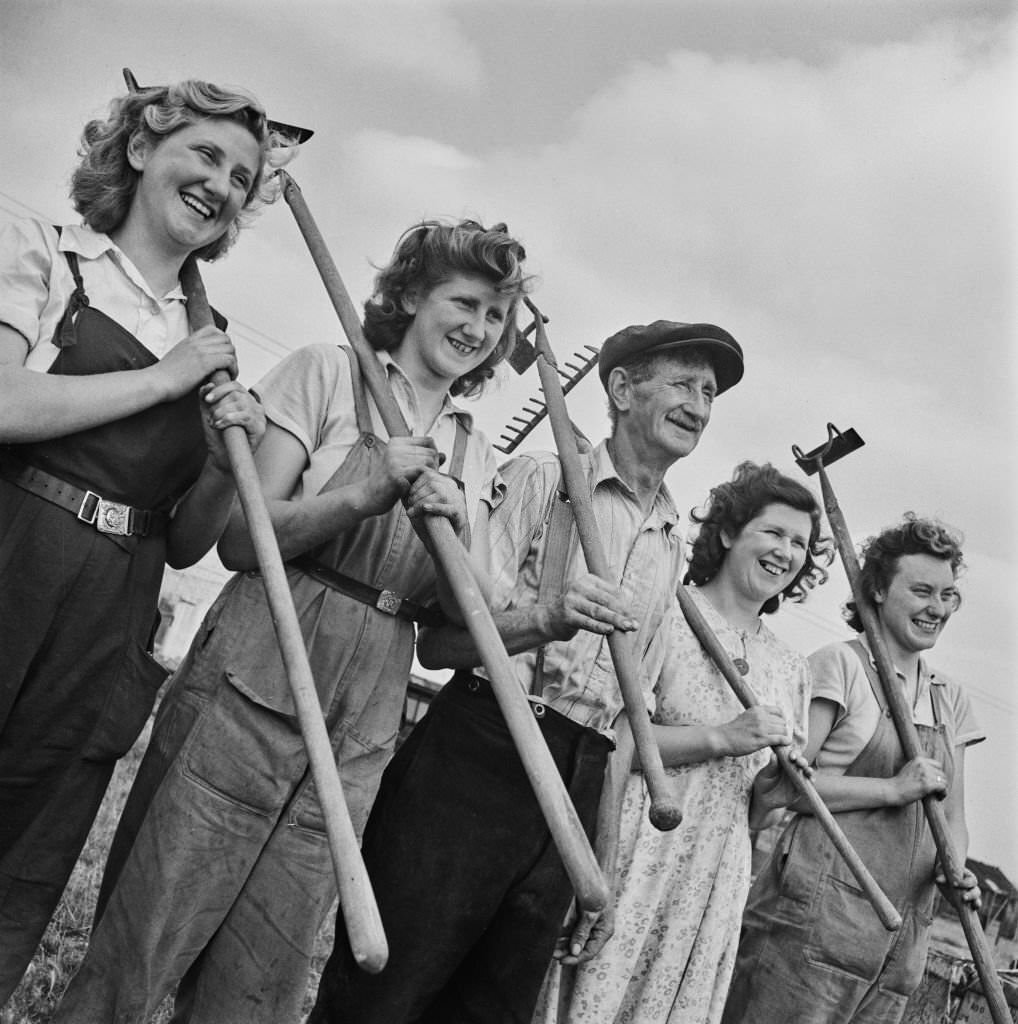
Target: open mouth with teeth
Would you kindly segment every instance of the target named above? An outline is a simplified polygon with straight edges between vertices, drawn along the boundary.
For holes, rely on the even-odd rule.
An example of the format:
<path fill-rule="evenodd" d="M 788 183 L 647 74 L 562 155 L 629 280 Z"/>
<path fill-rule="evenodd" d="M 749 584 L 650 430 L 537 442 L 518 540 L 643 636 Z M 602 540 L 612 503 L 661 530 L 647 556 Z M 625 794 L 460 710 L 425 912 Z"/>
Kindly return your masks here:
<path fill-rule="evenodd" d="M 185 192 L 181 192 L 180 197 L 185 206 L 206 220 L 211 219 L 215 216 L 215 211 L 207 204 L 190 194 Z"/>
<path fill-rule="evenodd" d="M 760 560 L 758 563 L 768 574 L 774 577 L 780 577 L 786 572 L 786 568 L 779 566 L 774 563 Z"/>
<path fill-rule="evenodd" d="M 911 619 L 912 623 L 922 632 L 931 635 L 936 633 L 940 625 L 939 621 L 935 621 L 922 619 Z"/>
<path fill-rule="evenodd" d="M 474 355 L 477 350 L 474 346 L 469 345 L 456 339 L 450 338 L 446 338 L 452 348 L 458 353 L 463 356 L 469 356 Z"/>

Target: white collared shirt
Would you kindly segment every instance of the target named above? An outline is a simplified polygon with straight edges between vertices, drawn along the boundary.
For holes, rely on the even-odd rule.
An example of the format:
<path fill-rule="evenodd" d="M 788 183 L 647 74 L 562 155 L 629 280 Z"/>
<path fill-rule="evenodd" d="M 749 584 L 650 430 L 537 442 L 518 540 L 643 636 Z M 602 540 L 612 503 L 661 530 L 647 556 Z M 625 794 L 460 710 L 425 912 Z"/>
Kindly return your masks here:
<path fill-rule="evenodd" d="M 53 227 L 37 220 L 15 220 L 0 226 L 0 321 L 20 333 L 27 341 L 25 368 L 46 373 L 59 351 L 51 342 L 74 289 L 74 280 L 63 252 L 76 253 L 85 290 L 91 305 L 124 327 L 159 359 L 188 333 L 185 296 L 179 285 L 160 298 L 155 295 L 133 263 L 108 236 L 81 225 L 64 225 L 59 240 Z"/>
<path fill-rule="evenodd" d="M 653 702 L 653 686 L 664 657 L 662 621 L 673 597 L 683 558 L 683 543 L 673 500 L 662 483 L 650 512 L 645 514 L 633 490 L 618 475 L 604 441 L 592 451 L 593 466 L 590 479 L 594 512 L 613 579 L 621 584 L 629 611 L 640 623 L 633 640 L 640 665 L 640 681 L 650 708 Z M 555 453 L 530 453 L 507 462 L 501 469 L 507 488 L 506 498 L 492 516 L 490 528 L 491 562 L 495 590 L 493 605 L 497 608 L 520 608 L 536 603 L 546 552 L 545 514 L 552 494 L 560 485 L 560 464 Z M 582 724 L 598 730 L 608 729 L 623 707 L 607 638 L 581 629 L 572 640 L 551 643 L 545 646 L 543 699 L 557 711 Z M 528 651 L 511 659 L 519 681 L 529 693 L 534 679 L 536 651 Z M 574 542 L 566 567 L 565 583 L 587 571 L 581 548 Z"/>
<path fill-rule="evenodd" d="M 268 420 L 292 434 L 306 450 L 308 460 L 292 499 L 318 494 L 358 442 L 360 435 L 356 419 L 349 356 L 336 345 L 316 344 L 297 349 L 274 368 L 255 386 Z M 470 413 L 454 404 L 447 394 L 434 424 L 422 424 L 417 392 L 413 384 L 388 353 L 378 352 L 395 398 L 412 432 L 431 435 L 439 452 L 446 454 L 446 468 L 450 464 L 454 447 L 457 421 L 462 422 L 468 434 L 461 480 L 472 524 L 478 502 L 483 501 L 493 509 L 505 493 L 493 451 L 483 432 L 474 427 Z M 373 430 L 382 440 L 388 438 L 374 401 L 367 395 Z"/>
<path fill-rule="evenodd" d="M 853 646 L 842 641 L 823 647 L 809 656 L 808 661 L 813 680 L 811 697 L 830 700 L 838 706 L 834 724 L 815 761 L 821 769 L 841 774 L 850 766 L 872 738 L 880 719 L 880 709 L 862 663 Z M 960 686 L 942 673 L 933 671 L 924 659 L 920 659 L 917 694 L 913 709 L 913 722 L 918 725 L 934 725 L 931 691 L 934 687 L 941 689 L 947 720 L 943 723 L 948 731 L 948 741 L 952 746 L 967 745 L 981 741 L 985 736 L 974 716 L 969 699 Z M 862 634 L 859 638 L 872 661 L 866 636 Z M 895 667 L 897 679 L 905 686 L 905 676 Z"/>

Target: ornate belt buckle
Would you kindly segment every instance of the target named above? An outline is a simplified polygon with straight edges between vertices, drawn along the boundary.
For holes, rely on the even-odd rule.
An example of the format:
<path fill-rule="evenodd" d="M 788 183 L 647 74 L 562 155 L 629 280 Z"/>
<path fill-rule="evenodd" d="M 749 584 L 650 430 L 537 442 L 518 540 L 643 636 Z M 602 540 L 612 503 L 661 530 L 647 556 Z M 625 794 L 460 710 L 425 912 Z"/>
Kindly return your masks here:
<path fill-rule="evenodd" d="M 99 498 L 95 519 L 95 526 L 98 531 L 114 535 L 126 536 L 130 534 L 130 506 Z"/>
<path fill-rule="evenodd" d="M 379 594 L 375 606 L 378 610 L 386 614 L 393 616 L 397 615 L 402 604 L 402 600 L 398 594 L 390 590 L 382 590 Z"/>

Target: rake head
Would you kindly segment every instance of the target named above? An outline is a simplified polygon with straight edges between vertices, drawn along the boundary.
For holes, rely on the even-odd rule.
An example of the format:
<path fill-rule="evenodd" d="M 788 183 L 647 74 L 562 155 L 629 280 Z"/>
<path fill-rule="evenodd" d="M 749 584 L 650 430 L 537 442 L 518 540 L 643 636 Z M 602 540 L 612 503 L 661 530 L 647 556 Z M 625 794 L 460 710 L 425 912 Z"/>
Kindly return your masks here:
<path fill-rule="evenodd" d="M 865 443 L 855 430 L 851 428 L 844 432 L 838 430 L 832 423 L 827 423 L 828 437 L 827 442 L 804 454 L 799 446 L 793 444 L 792 451 L 796 462 L 807 475 L 812 475 L 830 464 L 862 447 Z"/>
<path fill-rule="evenodd" d="M 547 415 L 547 408 L 541 397 L 535 396 L 528 399 L 520 416 L 513 416 L 505 426 L 498 442 L 492 445 L 498 450 L 507 455 L 511 454 L 521 443 L 541 422 Z M 563 395 L 568 394 L 598 362 L 599 349 L 589 345 L 584 347 L 588 353 L 577 352 L 568 359 L 564 369 L 556 365 L 555 369 L 563 381 L 562 385 Z M 587 440 L 574 424 L 573 429 L 581 441 Z M 527 365 L 534 361 L 531 357 Z"/>

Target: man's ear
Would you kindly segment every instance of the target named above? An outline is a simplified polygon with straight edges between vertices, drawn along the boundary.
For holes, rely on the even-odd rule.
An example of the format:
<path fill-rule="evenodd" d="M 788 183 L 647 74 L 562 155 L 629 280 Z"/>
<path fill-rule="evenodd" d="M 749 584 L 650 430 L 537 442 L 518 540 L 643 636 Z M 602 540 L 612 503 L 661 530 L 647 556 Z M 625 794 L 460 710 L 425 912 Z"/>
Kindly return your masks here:
<path fill-rule="evenodd" d="M 151 144 L 147 136 L 142 131 L 135 131 L 129 139 L 126 150 L 127 159 L 131 167 L 138 172 L 143 171 L 152 148 Z"/>
<path fill-rule="evenodd" d="M 624 367 L 615 367 L 610 372 L 607 382 L 607 391 L 610 399 L 618 412 L 628 411 L 632 403 L 632 394 L 633 388 L 632 381 L 628 372 Z"/>

